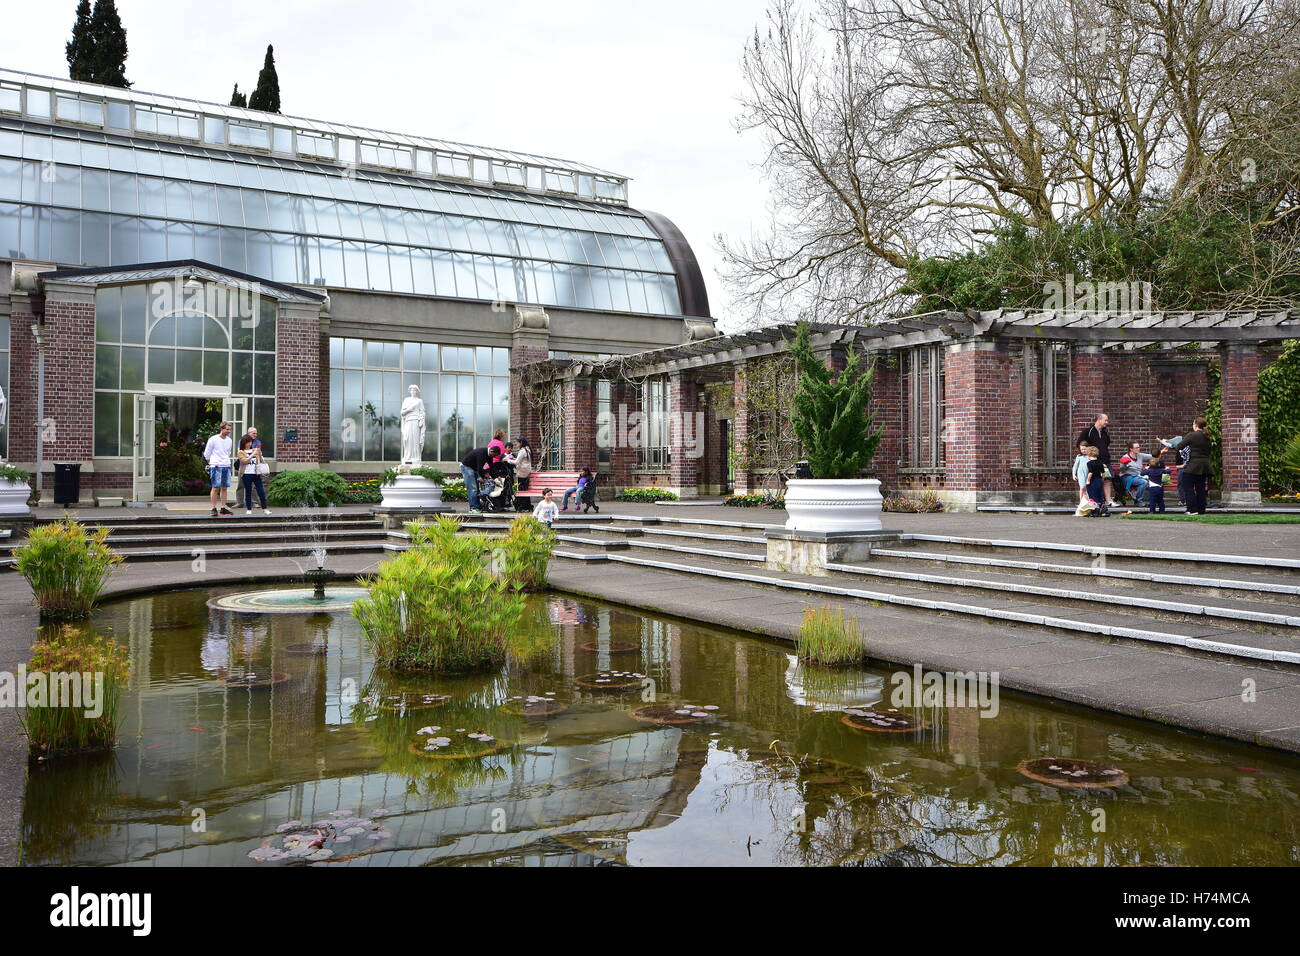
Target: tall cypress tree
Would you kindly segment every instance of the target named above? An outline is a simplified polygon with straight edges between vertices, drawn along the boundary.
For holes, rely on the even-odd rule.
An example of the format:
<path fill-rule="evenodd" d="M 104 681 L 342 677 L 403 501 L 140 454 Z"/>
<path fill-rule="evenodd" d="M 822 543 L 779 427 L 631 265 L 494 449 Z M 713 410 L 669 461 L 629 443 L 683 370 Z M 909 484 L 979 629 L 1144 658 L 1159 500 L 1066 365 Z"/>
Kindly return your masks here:
<path fill-rule="evenodd" d="M 280 113 L 280 95 L 277 72 L 275 66 L 272 45 L 268 45 L 263 66 L 259 75 L 257 85 L 248 100 L 248 107 L 252 109 L 276 113 Z"/>
<path fill-rule="evenodd" d="M 69 76 L 73 81 L 94 82 L 94 42 L 92 32 L 91 0 L 80 0 L 77 6 L 76 15 L 71 39 L 65 46 L 66 59 L 69 65 Z"/>
<path fill-rule="evenodd" d="M 247 97 L 239 91 L 238 85 L 236 82 L 232 95 L 230 103 L 231 106 L 245 108 L 248 106 Z"/>
<path fill-rule="evenodd" d="M 93 37 L 93 81 L 101 84 L 123 88 L 129 88 L 131 84 L 125 77 L 125 64 L 128 53 L 126 33 L 113 0 L 96 0 L 91 18 L 91 33 Z"/>

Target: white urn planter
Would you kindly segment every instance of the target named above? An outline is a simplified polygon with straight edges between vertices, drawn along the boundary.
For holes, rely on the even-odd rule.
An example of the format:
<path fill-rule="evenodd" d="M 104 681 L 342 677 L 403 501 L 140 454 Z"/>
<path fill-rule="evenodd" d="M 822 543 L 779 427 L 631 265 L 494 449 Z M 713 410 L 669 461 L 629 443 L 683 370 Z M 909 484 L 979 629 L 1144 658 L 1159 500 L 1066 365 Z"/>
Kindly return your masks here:
<path fill-rule="evenodd" d="M 786 483 L 785 502 L 788 519 L 785 527 L 791 531 L 822 533 L 860 533 L 881 531 L 883 526 L 880 517 L 883 503 L 878 479 L 792 479 Z"/>
<path fill-rule="evenodd" d="M 31 488 L 28 482 L 5 479 L 0 479 L 0 515 L 30 515 L 28 503 L 31 493 Z"/>
<path fill-rule="evenodd" d="M 411 509 L 442 508 L 442 487 L 431 480 L 420 475 L 398 474 L 392 484 L 381 485 L 382 507 L 389 508 Z"/>

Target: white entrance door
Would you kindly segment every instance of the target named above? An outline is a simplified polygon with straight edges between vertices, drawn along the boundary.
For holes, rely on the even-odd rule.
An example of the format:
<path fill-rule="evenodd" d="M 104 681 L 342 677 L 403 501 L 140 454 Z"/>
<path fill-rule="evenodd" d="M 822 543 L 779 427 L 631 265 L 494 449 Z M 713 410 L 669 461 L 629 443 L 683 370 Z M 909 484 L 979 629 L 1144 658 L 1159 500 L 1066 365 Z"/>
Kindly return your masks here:
<path fill-rule="evenodd" d="M 232 427 L 231 436 L 237 449 L 239 440 L 246 431 L 247 421 L 247 409 L 249 398 L 224 398 L 222 404 L 222 420 L 230 422 Z"/>
<path fill-rule="evenodd" d="M 133 476 L 133 497 L 135 501 L 150 502 L 154 500 L 155 492 L 155 399 L 153 395 L 135 394 L 134 399 Z"/>

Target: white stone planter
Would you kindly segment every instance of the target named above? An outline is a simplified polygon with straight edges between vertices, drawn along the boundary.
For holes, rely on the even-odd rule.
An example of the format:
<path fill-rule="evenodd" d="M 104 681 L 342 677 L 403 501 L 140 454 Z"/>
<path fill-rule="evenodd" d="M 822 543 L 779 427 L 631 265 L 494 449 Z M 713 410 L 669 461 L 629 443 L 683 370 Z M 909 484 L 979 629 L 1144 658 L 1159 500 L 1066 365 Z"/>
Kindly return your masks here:
<path fill-rule="evenodd" d="M 22 482 L 0 479 L 0 515 L 30 515 L 28 500 L 31 494 L 31 486 L 26 482 Z"/>
<path fill-rule="evenodd" d="M 789 530 L 801 532 L 835 533 L 873 532 L 883 530 L 880 518 L 882 506 L 879 481 L 874 479 L 791 479 L 786 484 L 785 505 L 789 518 L 785 526 Z"/>
<path fill-rule="evenodd" d="M 407 509 L 414 508 L 442 508 L 442 487 L 429 479 L 421 476 L 405 474 L 397 476 L 393 484 L 381 485 L 382 507 Z"/>

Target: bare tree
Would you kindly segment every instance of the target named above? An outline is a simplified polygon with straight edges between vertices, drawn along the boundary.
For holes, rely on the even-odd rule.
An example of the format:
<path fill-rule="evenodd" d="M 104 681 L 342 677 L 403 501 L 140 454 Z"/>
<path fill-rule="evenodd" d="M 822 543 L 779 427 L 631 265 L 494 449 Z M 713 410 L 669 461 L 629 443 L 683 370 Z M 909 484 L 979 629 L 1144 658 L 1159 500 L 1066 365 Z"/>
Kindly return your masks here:
<path fill-rule="evenodd" d="M 967 248 L 994 225 L 1012 218 L 1037 228 L 1106 215 L 1135 216 L 1150 199 L 1192 200 L 1223 187 L 1224 160 L 1279 123 L 1287 96 L 1267 101 L 1259 91 L 1276 90 L 1299 49 L 1295 0 L 820 0 L 810 12 L 792 0 L 774 0 L 766 27 L 748 42 L 741 65 L 747 89 L 737 126 L 762 133 L 773 206 L 765 233 L 743 241 L 719 238 L 727 277 L 752 323 L 780 314 L 857 323 L 899 306 L 899 278 L 911 260 Z"/>

